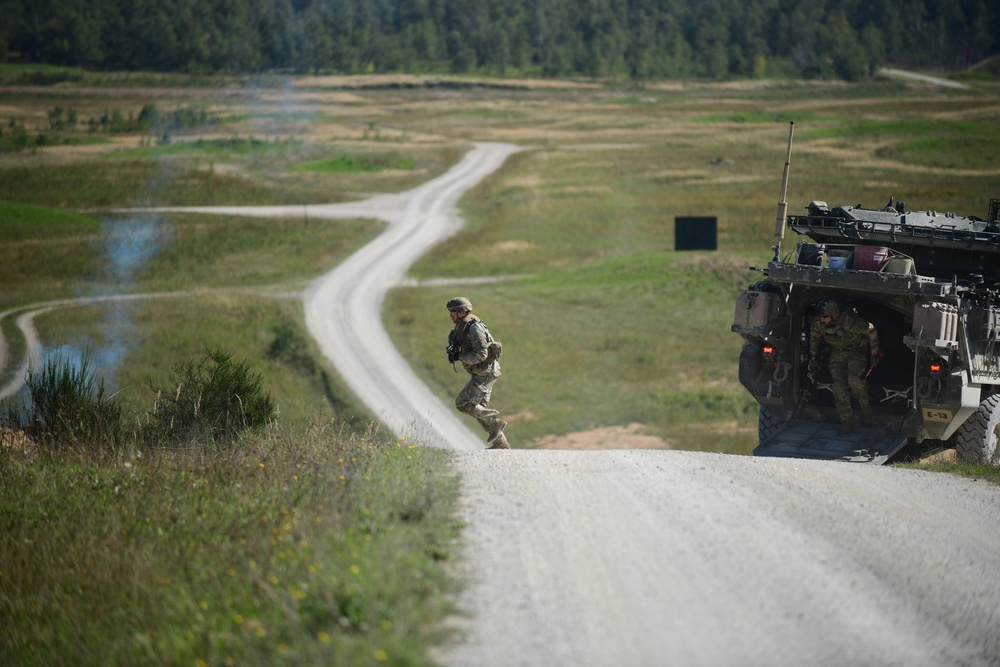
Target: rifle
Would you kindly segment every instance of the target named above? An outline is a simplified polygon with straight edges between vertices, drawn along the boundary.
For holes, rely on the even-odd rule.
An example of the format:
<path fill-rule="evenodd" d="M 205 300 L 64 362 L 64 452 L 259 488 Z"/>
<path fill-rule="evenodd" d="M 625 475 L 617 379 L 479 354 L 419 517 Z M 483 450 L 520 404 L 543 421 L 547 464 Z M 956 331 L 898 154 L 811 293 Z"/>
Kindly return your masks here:
<path fill-rule="evenodd" d="M 802 410 L 810 399 L 815 388 L 815 379 L 813 378 L 811 373 L 807 373 L 807 385 L 803 390 L 801 395 L 788 420 L 790 424 L 794 423 L 800 415 Z"/>
<path fill-rule="evenodd" d="M 458 370 L 454 365 L 454 362 L 458 360 L 459 356 L 459 352 L 454 328 L 449 333 L 448 340 L 448 344 L 446 349 L 447 353 L 448 362 L 452 364 L 454 370 L 457 374 Z"/>

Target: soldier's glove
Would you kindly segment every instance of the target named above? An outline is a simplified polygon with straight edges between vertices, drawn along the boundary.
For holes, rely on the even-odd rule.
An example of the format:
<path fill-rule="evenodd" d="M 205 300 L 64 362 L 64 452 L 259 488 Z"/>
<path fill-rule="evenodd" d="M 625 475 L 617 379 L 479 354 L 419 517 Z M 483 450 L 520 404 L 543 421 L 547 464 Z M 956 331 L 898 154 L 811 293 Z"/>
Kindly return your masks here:
<path fill-rule="evenodd" d="M 456 340 L 454 330 L 449 333 L 448 340 L 448 344 L 446 349 L 447 353 L 448 362 L 453 363 L 458 360 L 458 354 Z"/>

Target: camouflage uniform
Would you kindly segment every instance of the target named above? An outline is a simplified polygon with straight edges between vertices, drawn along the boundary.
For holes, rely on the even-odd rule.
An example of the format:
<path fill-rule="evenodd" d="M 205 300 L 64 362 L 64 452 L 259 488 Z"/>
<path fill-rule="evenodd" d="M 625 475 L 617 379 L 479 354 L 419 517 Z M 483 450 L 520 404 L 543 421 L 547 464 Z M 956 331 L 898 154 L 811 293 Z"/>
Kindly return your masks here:
<path fill-rule="evenodd" d="M 838 314 L 830 326 L 824 325 L 818 316 L 813 320 L 810 335 L 810 359 L 813 367 L 817 365 L 820 341 L 825 341 L 829 349 L 829 369 L 833 382 L 833 394 L 837 413 L 845 427 L 852 428 L 856 425 L 850 398 L 854 397 L 860 406 L 864 423 L 871 423 L 874 415 L 869 403 L 865 374 L 870 365 L 876 362 L 879 355 L 879 343 L 875 326 L 850 311 Z"/>
<path fill-rule="evenodd" d="M 501 373 L 500 363 L 490 355 L 488 349 L 492 338 L 485 324 L 477 317 L 470 312 L 456 322 L 452 333 L 457 358 L 471 377 L 469 381 L 455 399 L 455 403 L 458 410 L 475 418 L 487 433 L 493 434 L 494 429 L 500 428 L 498 439 L 502 439 L 502 444 L 506 445 L 506 439 L 502 432 L 507 423 L 499 418 L 499 411 L 489 407 L 493 386 Z"/>

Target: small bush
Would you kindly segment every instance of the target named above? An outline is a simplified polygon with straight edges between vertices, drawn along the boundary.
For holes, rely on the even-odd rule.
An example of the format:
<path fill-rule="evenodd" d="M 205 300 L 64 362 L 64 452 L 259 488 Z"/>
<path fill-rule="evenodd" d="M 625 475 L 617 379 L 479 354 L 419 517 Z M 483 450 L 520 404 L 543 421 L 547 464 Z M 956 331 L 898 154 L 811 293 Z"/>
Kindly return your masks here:
<path fill-rule="evenodd" d="M 14 120 L 10 120 L 6 128 L 0 127 L 0 153 L 11 152 L 18 152 L 24 150 L 30 146 L 31 140 L 23 124 Z"/>
<path fill-rule="evenodd" d="M 120 441 L 122 433 L 122 411 L 120 405 L 106 394 L 103 380 L 97 380 L 91 372 L 89 352 L 85 351 L 77 364 L 58 355 L 47 360 L 41 370 L 29 369 L 27 383 L 30 399 L 20 406 L 8 408 L 5 420 L 10 427 L 20 429 L 42 442 L 51 445 L 68 444 L 113 446 Z"/>
<path fill-rule="evenodd" d="M 150 385 L 158 397 L 147 422 L 147 434 L 158 441 L 164 438 L 173 443 L 205 441 L 220 443 L 233 441 L 241 432 L 255 429 L 273 420 L 277 412 L 273 399 L 261 386 L 261 376 L 252 373 L 247 361 L 234 362 L 231 355 L 217 350 L 208 350 L 201 361 L 178 364 L 174 369 L 175 382 L 173 388 L 167 392 Z"/>
<path fill-rule="evenodd" d="M 280 361 L 309 375 L 314 374 L 317 370 L 317 366 L 310 352 L 308 342 L 296 328 L 287 324 L 280 324 L 274 328 L 275 337 L 268 351 L 268 357 L 273 360 Z"/>

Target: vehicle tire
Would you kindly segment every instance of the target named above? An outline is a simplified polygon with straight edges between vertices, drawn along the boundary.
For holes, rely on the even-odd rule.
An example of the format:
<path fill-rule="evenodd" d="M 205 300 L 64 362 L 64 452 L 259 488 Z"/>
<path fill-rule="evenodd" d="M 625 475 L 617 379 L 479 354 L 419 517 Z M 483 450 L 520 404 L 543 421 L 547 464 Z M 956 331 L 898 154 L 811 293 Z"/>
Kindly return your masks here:
<path fill-rule="evenodd" d="M 758 419 L 758 445 L 764 444 L 773 435 L 784 426 L 784 422 L 780 421 L 768 413 L 760 407 Z"/>
<path fill-rule="evenodd" d="M 955 433 L 952 438 L 956 451 L 956 457 L 959 462 L 969 464 L 996 464 L 998 455 L 998 437 L 1000 437 L 1000 394 L 994 394 L 985 399 L 978 408 Z"/>

